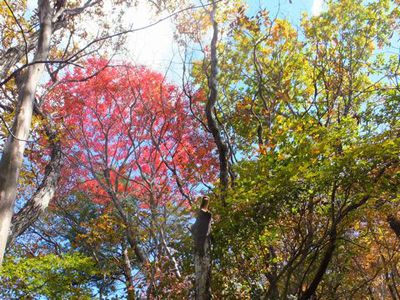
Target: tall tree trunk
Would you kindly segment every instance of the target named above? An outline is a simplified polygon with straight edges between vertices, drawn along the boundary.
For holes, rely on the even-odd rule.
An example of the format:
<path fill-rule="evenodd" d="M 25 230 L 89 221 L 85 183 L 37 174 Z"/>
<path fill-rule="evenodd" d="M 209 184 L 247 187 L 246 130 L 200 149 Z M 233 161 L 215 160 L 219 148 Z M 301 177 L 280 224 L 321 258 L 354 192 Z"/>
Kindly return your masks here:
<path fill-rule="evenodd" d="M 214 141 L 217 147 L 219 158 L 219 176 L 221 187 L 221 198 L 224 204 L 229 184 L 229 149 L 226 143 L 222 138 L 221 131 L 217 123 L 214 113 L 215 105 L 217 101 L 218 93 L 218 84 L 217 80 L 218 70 L 217 45 L 218 37 L 218 24 L 215 17 L 217 6 L 215 1 L 213 1 L 212 10 L 210 13 L 210 17 L 213 29 L 213 34 L 210 47 L 210 74 L 208 77 L 208 81 L 209 93 L 205 109 L 208 129 L 209 129 L 213 136 Z"/>
<path fill-rule="evenodd" d="M 214 111 L 218 95 L 218 80 L 217 82 L 218 70 L 217 45 L 218 39 L 218 24 L 215 18 L 217 7 L 215 0 L 212 0 L 212 9 L 210 12 L 210 20 L 212 24 L 213 32 L 210 47 L 210 74 L 207 76 L 209 92 L 205 109 L 205 113 L 207 121 L 207 126 L 213 136 L 214 141 L 217 147 L 219 158 L 219 176 L 221 188 L 221 198 L 224 205 L 229 183 L 229 148 L 222 138 L 220 129 L 218 125 Z M 211 226 L 211 212 L 200 210 L 192 231 L 194 243 L 195 286 L 195 300 L 206 300 L 211 299 L 211 268 L 212 264 L 211 255 L 211 242 L 209 237 Z"/>
<path fill-rule="evenodd" d="M 160 234 L 161 242 L 166 252 L 169 259 L 174 267 L 173 270 L 177 278 L 181 278 L 181 273 L 180 275 L 179 267 L 178 263 L 171 252 L 166 242 L 164 232 L 162 227 L 160 224 Z"/>
<path fill-rule="evenodd" d="M 23 76 L 22 84 L 19 90 L 18 101 L 12 128 L 12 132 L 6 141 L 0 163 L 0 265 L 2 263 L 11 223 L 16 195 L 17 185 L 20 170 L 22 165 L 24 152 L 27 139 L 30 131 L 33 108 L 33 102 L 37 86 L 44 67 L 44 63 L 37 63 L 29 66 L 26 72 Z M 50 5 L 50 0 L 38 0 L 40 28 L 38 43 L 36 52 L 33 62 L 38 61 L 45 61 L 48 56 L 52 31 L 52 11 Z"/>
<path fill-rule="evenodd" d="M 211 299 L 211 255 L 210 251 L 211 245 L 209 236 L 204 244 L 204 255 L 198 254 L 200 253 L 195 253 L 195 278 L 196 282 L 195 297 L 196 300 L 206 300 Z"/>
<path fill-rule="evenodd" d="M 212 218 L 211 213 L 200 210 L 195 223 L 192 228 L 192 231 L 194 243 L 194 253 L 195 275 L 195 300 L 206 300 L 211 299 L 211 243 L 210 238 L 211 220 Z"/>

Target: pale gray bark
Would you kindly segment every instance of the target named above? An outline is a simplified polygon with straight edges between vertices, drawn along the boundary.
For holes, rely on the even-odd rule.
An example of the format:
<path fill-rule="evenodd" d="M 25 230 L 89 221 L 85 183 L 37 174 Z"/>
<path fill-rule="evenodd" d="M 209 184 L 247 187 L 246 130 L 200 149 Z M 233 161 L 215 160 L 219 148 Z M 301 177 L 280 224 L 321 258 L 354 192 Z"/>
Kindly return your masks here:
<path fill-rule="evenodd" d="M 126 247 L 125 246 L 123 250 L 124 262 L 124 271 L 126 280 L 127 294 L 127 299 L 129 300 L 133 300 L 135 299 L 135 295 L 134 284 L 132 276 L 132 268 L 130 260 L 128 253 L 128 251 Z"/>
<path fill-rule="evenodd" d="M 179 267 L 178 263 L 171 252 L 166 242 L 164 232 L 162 228 L 160 226 L 160 230 L 161 242 L 166 252 L 168 257 L 172 263 L 174 267 L 174 269 L 173 270 L 177 278 L 181 278 L 181 273 L 180 275 Z"/>
<path fill-rule="evenodd" d="M 197 217 L 196 221 L 192 228 L 192 232 L 194 243 L 194 254 L 195 276 L 195 300 L 206 300 L 211 299 L 211 269 L 212 265 L 211 254 L 211 245 L 210 236 L 212 215 L 208 211 L 200 210 Z"/>
<path fill-rule="evenodd" d="M 194 257 L 195 279 L 195 300 L 207 300 L 211 299 L 211 242 L 210 238 L 211 224 L 211 214 L 207 212 L 205 213 L 200 211 L 195 223 L 192 228 L 193 239 L 194 243 Z"/>
<path fill-rule="evenodd" d="M 58 182 L 60 169 L 61 151 L 59 143 L 54 141 L 52 147 L 52 159 L 48 166 L 42 183 L 32 198 L 14 218 L 15 225 L 10 233 L 11 223 L 15 201 L 18 178 L 23 159 L 23 155 L 30 130 L 36 89 L 48 58 L 50 47 L 50 39 L 56 30 L 64 28 L 67 22 L 90 7 L 100 4 L 101 0 L 87 0 L 82 6 L 71 9 L 65 9 L 66 1 L 57 1 L 52 9 L 51 0 L 38 0 L 38 14 L 40 25 L 39 30 L 31 35 L 24 46 L 18 46 L 4 52 L 0 58 L 2 85 L 13 77 L 17 78 L 18 96 L 13 123 L 10 134 L 3 148 L 3 152 L 0 163 L 0 266 L 3 259 L 8 237 L 11 244 L 17 236 L 21 234 L 44 212 L 53 196 Z M 34 49 L 36 50 L 33 60 L 20 67 L 10 74 L 10 70 L 29 52 Z M 73 56 L 59 62 L 69 63 L 74 59 L 78 59 Z"/>
<path fill-rule="evenodd" d="M 195 263 L 195 278 L 196 282 L 195 291 L 195 300 L 207 300 L 211 299 L 211 255 L 210 251 L 211 245 L 209 236 L 204 243 L 204 256 L 202 253 L 196 252 L 194 257 Z"/>
<path fill-rule="evenodd" d="M 44 63 L 37 63 L 29 66 L 24 75 L 22 84 L 20 88 L 16 110 L 12 128 L 12 135 L 9 136 L 4 146 L 3 154 L 0 163 L 0 264 L 2 263 L 11 223 L 16 195 L 17 185 L 19 174 L 22 164 L 26 141 L 29 135 L 33 110 L 33 102 L 37 86 L 44 68 Z M 45 61 L 48 56 L 52 31 L 52 10 L 50 6 L 50 0 L 38 0 L 40 27 L 37 49 L 33 61 Z"/>

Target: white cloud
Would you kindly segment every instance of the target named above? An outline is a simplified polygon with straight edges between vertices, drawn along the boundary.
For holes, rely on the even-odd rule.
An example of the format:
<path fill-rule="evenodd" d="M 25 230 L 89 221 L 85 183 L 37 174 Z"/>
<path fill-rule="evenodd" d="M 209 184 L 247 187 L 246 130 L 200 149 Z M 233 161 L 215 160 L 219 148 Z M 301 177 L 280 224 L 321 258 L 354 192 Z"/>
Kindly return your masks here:
<path fill-rule="evenodd" d="M 323 9 L 324 4 L 324 0 L 313 0 L 311 11 L 312 15 L 315 16 L 319 16 L 321 13 Z"/>
<path fill-rule="evenodd" d="M 123 55 L 118 55 L 115 59 L 122 60 L 126 60 L 138 65 L 144 65 L 161 72 L 165 72 L 176 51 L 176 47 L 173 36 L 174 32 L 174 25 L 169 18 L 157 24 L 144 29 L 132 32 L 127 34 L 124 47 L 126 50 Z M 111 32 L 116 32 L 120 30 L 119 26 L 125 29 L 132 28 L 140 28 L 145 27 L 166 16 L 166 14 L 156 16 L 150 4 L 145 1 L 139 1 L 137 6 L 132 6 L 126 9 L 120 19 L 115 19 L 115 13 L 110 1 L 104 1 L 103 9 L 106 15 L 101 20 L 111 25 Z M 99 26 L 89 19 L 85 30 L 94 37 L 98 34 Z"/>
<path fill-rule="evenodd" d="M 35 0 L 27 0 L 27 10 L 32 10 L 36 8 L 37 8 L 37 1 Z"/>
<path fill-rule="evenodd" d="M 129 58 L 131 58 L 134 63 L 146 65 L 157 69 L 162 72 L 167 67 L 171 59 L 173 58 L 176 47 L 173 36 L 174 32 L 174 25 L 170 20 L 166 20 L 151 27 L 129 34 L 127 38 L 127 47 L 129 51 Z M 143 27 L 163 16 L 155 17 L 149 5 L 143 2 L 136 7 L 132 7 L 125 15 L 122 21 L 125 26 L 132 24 L 134 28 Z"/>

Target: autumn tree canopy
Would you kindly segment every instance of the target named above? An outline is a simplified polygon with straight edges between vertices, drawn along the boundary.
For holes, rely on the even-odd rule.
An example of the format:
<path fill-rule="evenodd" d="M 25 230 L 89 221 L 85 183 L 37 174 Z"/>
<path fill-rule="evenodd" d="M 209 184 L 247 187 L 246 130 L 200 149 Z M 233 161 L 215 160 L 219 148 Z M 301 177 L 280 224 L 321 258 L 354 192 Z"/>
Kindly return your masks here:
<path fill-rule="evenodd" d="M 26 3 L 19 5 L 6 2 L 0 6 L 2 41 L 0 50 L 1 78 L 0 108 L 2 113 L 0 180 L 0 234 L 7 242 L 6 255 L 0 271 L 0 298 L 159 299 L 400 299 L 400 216 L 399 212 L 400 160 L 400 64 L 398 47 L 400 10 L 398 1 L 326 1 L 318 13 L 285 16 L 269 7 L 255 7 L 253 1 L 211 1 L 202 3 L 151 1 L 151 6 L 160 15 L 150 26 L 168 19 L 175 24 L 174 38 L 179 51 L 179 63 L 171 59 L 168 71 L 131 62 L 123 37 L 135 28 L 124 28 L 122 15 L 127 3 L 115 0 L 115 10 L 107 10 L 101 1 L 44 1 L 38 1 L 38 10 L 25 15 Z M 87 36 L 80 20 L 108 16 L 112 22 L 101 22 L 98 36 Z M 294 11 L 299 7 L 294 2 L 285 4 Z"/>

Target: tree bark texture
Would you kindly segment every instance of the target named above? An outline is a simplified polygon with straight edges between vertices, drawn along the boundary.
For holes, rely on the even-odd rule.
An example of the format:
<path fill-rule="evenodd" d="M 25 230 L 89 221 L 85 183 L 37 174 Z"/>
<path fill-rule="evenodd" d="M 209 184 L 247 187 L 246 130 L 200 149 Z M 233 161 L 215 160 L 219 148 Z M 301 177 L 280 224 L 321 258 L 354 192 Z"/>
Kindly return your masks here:
<path fill-rule="evenodd" d="M 13 125 L 11 129 L 13 134 L 9 136 L 4 146 L 4 150 L 0 163 L 0 265 L 2 263 L 9 233 L 16 195 L 18 179 L 23 160 L 23 154 L 25 149 L 26 141 L 29 135 L 33 110 L 33 103 L 36 90 L 38 84 L 44 68 L 44 63 L 37 63 L 27 67 L 26 73 L 22 75 L 22 84 L 19 90 L 18 100 Z M 50 4 L 50 0 L 38 0 L 40 26 L 39 37 L 36 52 L 33 61 L 45 61 L 48 56 L 52 31 L 52 12 Z"/>
<path fill-rule="evenodd" d="M 127 294 L 127 299 L 130 300 L 135 300 L 135 293 L 133 280 L 132 275 L 132 268 L 128 253 L 128 250 L 125 246 L 123 250 L 124 262 L 124 271 L 126 280 Z"/>
<path fill-rule="evenodd" d="M 27 202 L 21 210 L 13 216 L 12 221 L 11 229 L 8 241 L 8 246 L 12 245 L 17 237 L 24 233 L 46 210 L 56 191 L 59 179 L 60 179 L 61 165 L 62 156 L 61 149 L 61 143 L 58 141 L 52 143 L 52 152 L 50 161 L 46 167 L 44 177 L 40 185 L 32 197 Z"/>
<path fill-rule="evenodd" d="M 211 243 L 210 239 L 211 221 L 212 217 L 210 212 L 206 211 L 200 210 L 195 223 L 192 228 L 192 231 L 194 243 L 194 253 L 195 275 L 195 300 L 206 300 L 211 299 L 211 267 L 212 263 L 211 256 Z"/>

